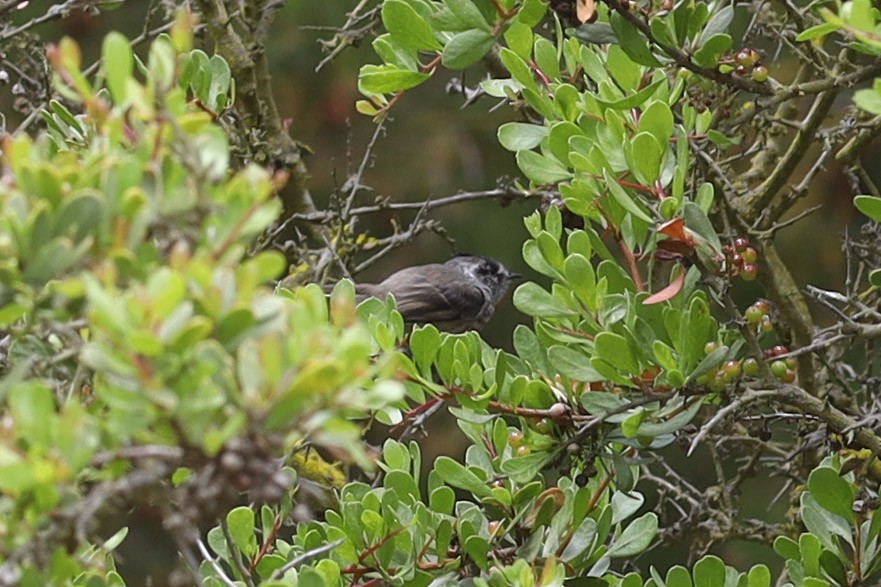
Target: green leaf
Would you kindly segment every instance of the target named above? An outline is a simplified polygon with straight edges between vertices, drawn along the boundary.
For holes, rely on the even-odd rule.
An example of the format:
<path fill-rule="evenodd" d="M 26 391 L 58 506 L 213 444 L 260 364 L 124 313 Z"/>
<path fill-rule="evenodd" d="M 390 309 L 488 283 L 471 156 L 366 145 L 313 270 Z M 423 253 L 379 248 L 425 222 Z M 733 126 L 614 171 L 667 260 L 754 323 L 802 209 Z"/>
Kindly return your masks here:
<path fill-rule="evenodd" d="M 747 587 L 770 587 L 772 578 L 768 567 L 763 564 L 759 564 L 752 567 L 748 573 L 748 578 Z"/>
<path fill-rule="evenodd" d="M 488 33 L 491 31 L 491 27 L 484 17 L 480 10 L 472 0 L 444 0 L 444 3 L 455 16 L 464 24 L 466 28 L 480 29 Z"/>
<path fill-rule="evenodd" d="M 516 308 L 527 315 L 546 318 L 571 316 L 577 313 L 561 303 L 550 293 L 537 284 L 531 282 L 527 282 L 519 286 L 515 291 L 513 297 L 513 302 Z"/>
<path fill-rule="evenodd" d="M 510 50 L 522 59 L 526 60 L 530 59 L 533 45 L 533 33 L 532 28 L 518 21 L 514 21 L 507 29 L 504 34 L 504 38 Z"/>
<path fill-rule="evenodd" d="M 488 53 L 495 43 L 495 38 L 487 31 L 473 29 L 458 33 L 448 42 L 443 51 L 442 62 L 445 67 L 455 70 L 464 69 L 477 62 Z"/>
<path fill-rule="evenodd" d="M 642 422 L 638 429 L 637 435 L 652 438 L 672 433 L 679 430 L 690 422 L 701 408 L 702 403 L 700 400 L 693 401 L 689 406 L 666 420 L 657 422 L 647 421 Z"/>
<path fill-rule="evenodd" d="M 668 570 L 666 577 L 666 587 L 692 587 L 691 575 L 687 569 L 681 566 L 674 566 Z"/>
<path fill-rule="evenodd" d="M 606 188 L 607 187 L 612 198 L 627 211 L 646 223 L 651 223 L 651 219 L 617 181 L 617 179 L 604 169 L 603 172 Z M 644 135 L 650 137 L 650 135 Z"/>
<path fill-rule="evenodd" d="M 687 380 L 691 382 L 705 374 L 718 367 L 729 352 L 729 347 L 722 345 L 712 351 L 704 357 L 691 373 L 689 373 Z"/>
<path fill-rule="evenodd" d="M 572 253 L 570 248 L 570 254 L 566 259 L 564 263 L 564 275 L 567 283 L 579 300 L 582 303 L 591 311 L 595 311 L 600 303 L 596 298 L 596 276 L 594 268 L 588 259 L 580 253 Z"/>
<path fill-rule="evenodd" d="M 584 382 L 594 382 L 603 381 L 604 377 L 590 365 L 590 357 L 568 346 L 558 345 L 548 348 L 548 357 L 554 369 L 563 375 L 575 381 Z"/>
<path fill-rule="evenodd" d="M 693 576 L 694 574 L 694 587 L 720 587 L 726 584 L 725 579 L 726 572 L 724 562 L 716 556 L 710 555 L 706 555 L 694 565 Z"/>
<path fill-rule="evenodd" d="M 613 30 L 620 43 L 620 46 L 634 62 L 643 65 L 653 67 L 660 67 L 661 63 L 655 57 L 652 53 L 647 38 L 620 14 L 616 12 L 611 15 L 610 23 Z"/>
<path fill-rule="evenodd" d="M 540 452 L 520 457 L 515 457 L 505 461 L 501 465 L 502 472 L 507 473 L 517 484 L 523 484 L 532 481 L 551 459 L 553 455 L 543 452 Z"/>
<path fill-rule="evenodd" d="M 773 547 L 776 552 L 786 560 L 799 560 L 800 556 L 799 547 L 797 542 L 787 536 L 778 536 L 773 543 Z"/>
<path fill-rule="evenodd" d="M 728 4 L 713 14 L 709 21 L 702 32 L 698 42 L 703 42 L 707 39 L 710 39 L 718 34 L 727 32 L 734 18 L 734 8 Z"/>
<path fill-rule="evenodd" d="M 455 493 L 450 487 L 442 486 L 431 492 L 429 500 L 430 508 L 435 512 L 447 515 L 451 515 L 452 514 L 455 501 Z"/>
<path fill-rule="evenodd" d="M 422 373 L 428 374 L 432 363 L 437 355 L 441 342 L 440 335 L 436 327 L 432 325 L 426 325 L 426 326 L 414 328 L 410 336 L 410 348 L 417 366 Z"/>
<path fill-rule="evenodd" d="M 661 84 L 667 83 L 666 79 L 659 79 L 636 93 L 619 100 L 609 101 L 602 100 L 598 98 L 595 100 L 602 105 L 617 110 L 624 110 L 638 107 L 642 104 L 657 91 Z"/>
<path fill-rule="evenodd" d="M 657 180 L 660 175 L 660 166 L 665 150 L 656 138 L 652 135 L 646 132 L 641 132 L 632 138 L 630 154 L 633 162 L 633 170 L 640 181 L 645 184 L 652 185 Z"/>
<path fill-rule="evenodd" d="M 617 45 L 611 45 L 608 50 L 606 67 L 613 78 L 621 89 L 626 93 L 634 92 L 638 90 L 642 80 L 643 68 L 629 57 L 625 50 Z"/>
<path fill-rule="evenodd" d="M 606 22 L 597 21 L 593 23 L 585 23 L 575 29 L 575 37 L 586 43 L 597 44 L 615 44 L 619 43 L 618 38 L 614 32 L 610 24 Z"/>
<path fill-rule="evenodd" d="M 249 557 L 256 553 L 257 549 L 256 538 L 254 533 L 255 529 L 255 516 L 254 511 L 249 507 L 245 506 L 241 506 L 234 509 L 227 514 L 226 521 L 230 536 L 238 549 L 243 553 Z"/>
<path fill-rule="evenodd" d="M 374 94 L 380 94 L 391 93 L 415 87 L 419 85 L 429 78 L 430 74 L 407 70 L 391 65 L 364 65 L 359 72 L 359 88 L 363 93 Z"/>
<path fill-rule="evenodd" d="M 405 70 L 416 71 L 419 67 L 416 50 L 404 47 L 394 40 L 390 34 L 383 34 L 373 40 L 372 45 L 375 51 L 386 64 L 394 65 Z"/>
<path fill-rule="evenodd" d="M 547 78 L 553 81 L 560 80 L 562 77 L 556 45 L 541 36 L 536 36 L 535 39 L 534 49 L 535 61 L 538 68 Z"/>
<path fill-rule="evenodd" d="M 114 31 L 109 33 L 105 38 L 102 47 L 102 61 L 108 88 L 115 104 L 120 105 L 125 103 L 127 94 L 126 89 L 129 81 L 132 77 L 132 70 L 134 61 L 130 43 L 124 35 Z"/>
<path fill-rule="evenodd" d="M 538 86 L 529 67 L 523 58 L 522 58 L 509 48 L 502 48 L 499 53 L 499 56 L 505 66 L 511 74 L 513 79 L 520 83 L 524 89 L 531 89 L 538 93 Z"/>
<path fill-rule="evenodd" d="M 634 375 L 640 372 L 639 364 L 635 352 L 630 343 L 625 337 L 611 332 L 602 332 L 596 336 L 595 341 L 597 356 L 603 359 L 612 365 L 618 370 L 623 373 Z"/>
<path fill-rule="evenodd" d="M 515 122 L 510 122 L 500 126 L 497 132 L 499 143 L 506 149 L 513 152 L 532 149 L 538 146 L 547 135 L 549 131 L 548 127 L 539 125 Z"/>
<path fill-rule="evenodd" d="M 719 59 L 725 52 L 729 50 L 732 44 L 732 38 L 726 34 L 717 34 L 706 41 L 694 55 L 694 61 L 699 65 L 703 67 L 715 67 L 718 63 Z"/>
<path fill-rule="evenodd" d="M 382 9 L 382 17 L 383 25 L 396 41 L 403 46 L 418 50 L 441 50 L 442 46 L 435 38 L 430 26 L 420 14 L 409 4 L 402 0 L 385 0 Z"/>
<path fill-rule="evenodd" d="M 859 195 L 854 198 L 854 204 L 858 210 L 876 222 L 881 222 L 881 198 L 865 195 Z"/>
<path fill-rule="evenodd" d="M 569 540 L 560 556 L 561 560 L 568 562 L 587 552 L 593 544 L 596 537 L 596 530 L 597 526 L 596 521 L 586 516 L 582 521 Z"/>
<path fill-rule="evenodd" d="M 673 133 L 674 127 L 674 118 L 670 107 L 664 101 L 657 101 L 652 103 L 644 110 L 639 119 L 638 126 L 638 132 L 647 132 L 656 138 L 660 145 L 666 145 Z"/>
<path fill-rule="evenodd" d="M 55 415 L 55 403 L 50 390 L 43 382 L 32 380 L 16 384 L 9 390 L 9 407 L 14 425 L 27 443 L 45 448 L 49 447 L 53 430 L 53 424 L 56 420 Z"/>
<path fill-rule="evenodd" d="M 881 94 L 877 87 L 872 89 L 863 89 L 857 90 L 854 94 L 854 103 L 860 108 L 876 115 L 881 115 Z"/>
<path fill-rule="evenodd" d="M 536 184 L 551 184 L 570 179 L 573 175 L 571 171 L 558 161 L 542 155 L 530 150 L 517 151 L 516 158 L 518 166 L 526 177 Z"/>
<path fill-rule="evenodd" d="M 841 28 L 837 24 L 831 23 L 823 23 L 809 28 L 803 31 L 796 37 L 796 41 L 802 42 L 824 36 Z"/>
<path fill-rule="evenodd" d="M 176 61 L 176 52 L 170 43 L 166 38 L 160 37 L 154 41 L 150 47 L 148 55 L 148 67 L 150 78 L 156 85 L 164 91 L 170 88 L 174 82 L 174 76 Z"/>
<path fill-rule="evenodd" d="M 851 523 L 855 522 L 853 503 L 855 495 L 852 486 L 833 469 L 826 467 L 820 467 L 811 472 L 808 481 L 808 489 L 819 505 L 830 512 L 847 520 Z"/>
<path fill-rule="evenodd" d="M 656 513 L 650 512 L 633 521 L 609 547 L 607 555 L 611 558 L 631 557 L 641 553 L 649 546 L 654 538 L 658 528 L 658 519 Z M 713 587 L 720 587 L 724 582 L 713 585 Z"/>
<path fill-rule="evenodd" d="M 470 470 L 455 460 L 445 456 L 441 456 L 435 462 L 434 470 L 445 482 L 454 487 L 466 490 L 478 497 L 487 497 L 491 495 L 491 490 L 487 485 Z"/>

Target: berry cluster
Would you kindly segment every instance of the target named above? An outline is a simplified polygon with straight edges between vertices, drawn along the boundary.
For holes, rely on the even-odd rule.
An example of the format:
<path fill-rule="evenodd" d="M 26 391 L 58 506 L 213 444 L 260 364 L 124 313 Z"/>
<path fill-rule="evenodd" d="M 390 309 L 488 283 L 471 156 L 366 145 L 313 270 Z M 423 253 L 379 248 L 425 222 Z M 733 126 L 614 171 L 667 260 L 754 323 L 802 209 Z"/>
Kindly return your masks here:
<path fill-rule="evenodd" d="M 757 251 L 749 245 L 748 239 L 744 237 L 739 237 L 734 240 L 733 244 L 723 246 L 723 253 L 725 257 L 727 271 L 730 276 L 739 276 L 746 281 L 752 281 L 756 278 L 758 271 L 757 259 L 758 255 Z"/>
<path fill-rule="evenodd" d="M 742 375 L 746 377 L 757 377 L 760 372 L 760 366 L 756 358 L 749 357 L 742 360 L 730 360 L 723 363 L 716 369 L 708 372 L 697 378 L 696 382 L 700 385 L 705 385 L 711 392 L 718 393 L 722 391 L 732 382 Z M 773 375 L 778 379 L 787 383 L 793 383 L 796 377 L 795 370 L 795 359 L 791 357 L 784 359 L 775 359 L 788 353 L 789 349 L 782 345 L 778 345 L 764 351 L 765 359 L 771 361 L 769 367 Z M 720 347 L 720 343 L 714 341 L 706 343 L 704 351 L 708 355 Z"/>
<path fill-rule="evenodd" d="M 743 48 L 733 57 L 734 69 L 735 75 L 743 77 L 748 75 L 755 81 L 761 83 L 766 81 L 769 76 L 769 71 L 760 61 L 761 56 L 758 52 L 750 48 Z"/>

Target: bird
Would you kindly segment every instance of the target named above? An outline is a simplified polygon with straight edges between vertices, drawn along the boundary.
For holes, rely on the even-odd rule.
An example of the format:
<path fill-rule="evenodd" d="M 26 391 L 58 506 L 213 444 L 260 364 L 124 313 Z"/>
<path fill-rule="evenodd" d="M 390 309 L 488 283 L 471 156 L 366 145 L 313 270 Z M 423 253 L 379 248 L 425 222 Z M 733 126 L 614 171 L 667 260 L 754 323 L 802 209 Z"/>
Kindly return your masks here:
<path fill-rule="evenodd" d="M 498 303 L 505 294 L 512 282 L 522 276 L 508 270 L 503 264 L 489 257 L 467 254 L 460 254 L 443 263 L 434 263 L 408 267 L 394 273 L 378 284 L 359 284 L 355 285 L 356 299 L 359 303 L 368 298 L 384 299 L 388 294 L 392 294 L 397 302 L 397 308 L 407 325 L 432 324 L 440 330 L 453 334 L 482 329 L 491 318 Z"/>

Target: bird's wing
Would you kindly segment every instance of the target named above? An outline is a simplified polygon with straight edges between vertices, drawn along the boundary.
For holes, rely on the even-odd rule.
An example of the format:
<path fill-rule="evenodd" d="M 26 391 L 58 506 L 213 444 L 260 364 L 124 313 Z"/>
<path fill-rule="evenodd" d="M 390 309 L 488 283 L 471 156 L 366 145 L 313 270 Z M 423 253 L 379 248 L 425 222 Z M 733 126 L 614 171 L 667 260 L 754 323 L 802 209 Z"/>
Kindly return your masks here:
<path fill-rule="evenodd" d="M 428 323 L 439 324 L 473 319 L 479 314 L 485 303 L 484 295 L 478 287 L 469 287 L 459 272 L 437 264 L 433 273 L 434 278 L 430 281 L 419 279 L 420 272 L 411 272 L 407 269 L 398 272 L 382 283 L 396 298 L 398 309 L 407 323 Z"/>

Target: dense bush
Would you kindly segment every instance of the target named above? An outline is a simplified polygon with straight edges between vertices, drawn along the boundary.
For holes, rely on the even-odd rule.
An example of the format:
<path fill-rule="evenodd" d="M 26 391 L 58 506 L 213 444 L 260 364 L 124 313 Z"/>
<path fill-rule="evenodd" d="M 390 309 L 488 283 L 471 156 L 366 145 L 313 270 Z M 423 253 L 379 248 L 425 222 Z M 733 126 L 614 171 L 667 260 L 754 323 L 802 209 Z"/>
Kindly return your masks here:
<path fill-rule="evenodd" d="M 738 570 L 707 551 L 734 538 L 772 544 L 782 561 L 781 585 L 872 585 L 881 573 L 881 517 L 876 524 L 879 436 L 875 433 L 878 371 L 881 197 L 859 157 L 881 126 L 881 76 L 878 10 L 865 0 L 807 10 L 786 1 L 749 12 L 726 3 L 633 1 L 391 0 L 358 6 L 327 46 L 341 47 L 383 25 L 371 44 L 382 63 L 361 68 L 359 111 L 381 121 L 430 77 L 482 63 L 492 74 L 468 92 L 502 102 L 516 119 L 497 128 L 499 141 L 514 157 L 526 181 L 501 190 L 541 205 L 525 218 L 524 262 L 549 281 L 521 283 L 512 300 L 533 322 L 513 331 L 513 353 L 491 347 L 475 332 L 451 336 L 430 325 L 407 329 L 391 298 L 356 304 L 351 282 L 340 280 L 329 299 L 315 281 L 417 235 L 422 217 L 383 242 L 357 232 L 357 176 L 339 206 L 317 211 L 308 192 L 300 146 L 288 137 L 274 109 L 260 45 L 277 7 L 199 0 L 198 19 L 181 12 L 140 58 L 119 32 L 106 35 L 97 72 L 83 66 L 79 45 L 67 38 L 47 49 L 54 94 L 38 110 L 44 126 L 5 136 L 0 194 L 0 415 L 0 585 L 122 585 L 114 558 L 135 507 L 154 509 L 181 558 L 173 583 L 216 585 L 425 585 L 770 586 L 774 578 L 763 563 Z M 845 241 L 851 265 L 843 292 L 799 287 L 773 239 L 823 166 L 835 160 L 850 174 L 857 208 L 869 217 L 861 239 Z M 784 477 L 793 507 L 786 521 L 745 518 L 739 494 L 748 478 Z M 423 464 L 418 440 L 427 418 L 447 408 L 470 443 L 462 461 L 445 456 Z M 679 445 L 689 454 L 707 448 L 718 478 L 703 492 L 667 461 Z M 671 542 L 688 545 L 690 557 L 661 570 L 640 564 L 640 554 Z M 769 73 L 770 39 L 783 44 L 800 69 L 792 82 L 778 82 Z M 731 290 L 755 279 L 764 295 L 739 308 Z M 192 48 L 194 22 L 201 20 L 217 54 Z M 835 312 L 834 324 L 816 327 L 808 298 Z M 860 83 L 853 106 L 834 114 L 834 98 Z M 367 427 L 382 429 L 382 450 L 372 451 L 361 437 Z"/>

